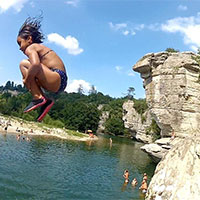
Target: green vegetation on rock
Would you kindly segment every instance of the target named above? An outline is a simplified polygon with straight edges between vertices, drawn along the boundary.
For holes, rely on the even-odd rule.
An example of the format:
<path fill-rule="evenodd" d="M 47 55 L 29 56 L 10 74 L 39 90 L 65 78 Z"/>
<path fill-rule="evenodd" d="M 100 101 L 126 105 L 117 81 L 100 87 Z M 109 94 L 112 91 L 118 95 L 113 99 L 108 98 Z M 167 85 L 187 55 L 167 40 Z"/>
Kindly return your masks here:
<path fill-rule="evenodd" d="M 161 130 L 154 119 L 152 119 L 152 124 L 151 122 L 150 128 L 149 126 L 146 130 L 146 134 L 148 135 L 152 135 L 153 137 L 153 139 L 154 141 L 161 138 L 160 131 L 161 133 Z"/>
<path fill-rule="evenodd" d="M 175 53 L 179 52 L 179 50 L 175 50 L 174 48 L 168 48 L 164 51 L 168 52 Z"/>

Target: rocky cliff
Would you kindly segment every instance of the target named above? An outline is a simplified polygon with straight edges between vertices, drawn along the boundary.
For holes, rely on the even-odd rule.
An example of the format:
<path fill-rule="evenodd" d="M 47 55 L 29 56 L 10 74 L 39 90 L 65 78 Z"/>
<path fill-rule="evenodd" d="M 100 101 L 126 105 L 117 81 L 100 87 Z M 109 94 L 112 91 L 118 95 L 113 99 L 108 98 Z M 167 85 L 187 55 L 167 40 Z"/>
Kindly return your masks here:
<path fill-rule="evenodd" d="M 161 137 L 170 137 L 173 131 L 175 134 L 175 138 L 167 142 L 168 149 L 161 155 L 159 155 L 161 160 L 157 167 L 154 175 L 150 183 L 146 197 L 146 200 L 186 200 L 191 199 L 198 200 L 200 196 L 200 186 L 199 182 L 200 172 L 200 135 L 199 131 L 200 125 L 200 68 L 198 62 L 196 61 L 197 55 L 191 52 L 175 53 L 162 52 L 160 53 L 155 53 L 147 54 L 134 65 L 133 70 L 139 72 L 144 80 L 143 84 L 145 89 L 147 103 L 153 118 L 154 118 L 161 129 Z M 154 156 L 159 153 L 158 149 L 161 147 L 156 146 Z M 149 146 L 147 146 L 146 151 L 148 150 Z M 157 144 L 154 144 L 154 149 Z"/>
<path fill-rule="evenodd" d="M 196 200 L 200 199 L 200 183 L 199 179 L 200 175 L 200 138 L 194 137 L 186 139 L 175 139 L 178 140 L 175 146 L 165 155 L 163 159 L 158 165 L 149 186 L 148 191 L 146 195 L 146 200 Z"/>
<path fill-rule="evenodd" d="M 96 130 L 97 134 L 99 134 L 104 133 L 105 129 L 105 125 L 106 121 L 109 117 L 109 111 L 102 111 L 102 113 L 100 117 L 100 119 L 98 125 L 97 132 Z M 104 105 L 100 104 L 98 107 L 98 110 L 101 111 L 103 109 Z"/>
<path fill-rule="evenodd" d="M 140 73 L 142 78 L 144 79 L 144 86 L 146 94 L 146 98 L 148 106 L 154 118 L 158 124 L 161 129 L 161 136 L 171 136 L 173 129 L 177 137 L 178 136 L 183 136 L 194 135 L 199 130 L 200 126 L 200 85 L 199 80 L 200 68 L 198 64 L 195 60 L 196 54 L 191 52 L 175 53 L 162 52 L 160 53 L 155 53 L 147 54 L 134 65 L 133 70 Z"/>
<path fill-rule="evenodd" d="M 146 134 L 146 131 L 151 124 L 152 120 L 149 110 L 146 111 L 142 116 L 139 114 L 137 112 L 134 107 L 134 102 L 131 100 L 127 100 L 123 105 L 123 119 L 125 128 L 127 128 L 131 134 L 136 140 L 141 141 L 145 143 L 149 143 L 152 142 L 152 136 Z"/>
<path fill-rule="evenodd" d="M 142 115 L 137 112 L 134 107 L 134 101 L 132 100 L 128 100 L 124 102 L 122 106 L 123 110 L 123 114 L 122 119 L 124 123 L 124 127 L 127 128 L 132 137 L 139 141 L 146 143 L 151 143 L 154 139 L 153 135 L 154 135 L 152 131 L 147 131 L 149 130 L 152 123 L 152 118 L 150 113 L 148 109 L 145 113 L 142 114 Z M 105 133 L 105 126 L 106 122 L 109 118 L 110 112 L 108 111 L 102 111 L 102 113 L 100 117 L 100 120 L 98 125 L 97 134 Z M 103 108 L 103 105 L 101 105 L 97 108 L 100 110 L 104 109 Z"/>

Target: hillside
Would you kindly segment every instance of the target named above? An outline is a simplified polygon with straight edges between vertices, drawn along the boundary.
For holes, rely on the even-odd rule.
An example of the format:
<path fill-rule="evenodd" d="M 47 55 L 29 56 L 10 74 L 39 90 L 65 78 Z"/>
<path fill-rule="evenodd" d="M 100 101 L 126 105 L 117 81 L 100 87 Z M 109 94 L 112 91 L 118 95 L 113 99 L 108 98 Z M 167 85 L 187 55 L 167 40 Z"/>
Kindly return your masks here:
<path fill-rule="evenodd" d="M 97 130 L 102 112 L 106 110 L 110 113 L 109 117 L 105 125 L 106 126 L 105 133 L 111 133 L 115 135 L 122 135 L 128 133 L 128 130 L 124 127 L 123 116 L 123 103 L 128 99 L 132 98 L 135 103 L 137 112 L 141 114 L 147 109 L 147 107 L 144 99 L 138 99 L 140 100 L 133 99 L 133 96 L 128 95 L 124 97 L 120 98 L 113 98 L 100 92 L 95 91 L 91 91 L 90 95 L 86 95 L 82 93 L 64 93 L 57 95 L 48 92 L 47 95 L 50 98 L 54 99 L 55 103 L 54 105 L 46 117 L 44 118 L 43 123 L 53 125 L 53 126 L 62 128 L 65 127 L 66 129 L 77 130 L 84 133 L 86 129 L 91 129 L 95 132 Z M 8 81 L 5 86 L 0 86 L 0 112 L 4 115 L 18 117 L 30 121 L 35 121 L 38 115 L 39 110 L 35 110 L 28 113 L 23 113 L 23 110 L 32 99 L 31 95 L 25 88 L 20 85 L 15 85 L 14 82 Z M 104 106 L 102 110 L 97 108 Z"/>

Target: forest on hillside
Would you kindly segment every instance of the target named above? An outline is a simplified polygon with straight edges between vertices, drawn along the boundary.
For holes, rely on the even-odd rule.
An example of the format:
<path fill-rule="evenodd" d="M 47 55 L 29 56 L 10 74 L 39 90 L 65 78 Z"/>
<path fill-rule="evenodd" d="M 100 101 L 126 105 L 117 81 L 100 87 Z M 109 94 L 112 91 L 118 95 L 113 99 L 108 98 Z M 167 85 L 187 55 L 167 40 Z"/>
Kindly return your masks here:
<path fill-rule="evenodd" d="M 143 114 L 147 107 L 145 99 L 134 99 L 134 88 L 130 87 L 127 92 L 125 96 L 121 98 L 114 98 L 96 91 L 93 87 L 87 96 L 83 92 L 80 88 L 77 93 L 69 93 L 65 92 L 58 95 L 51 93 L 46 93 L 48 97 L 54 99 L 55 103 L 54 105 L 43 121 L 43 123 L 52 125 L 56 127 L 64 127 L 73 130 L 77 130 L 84 133 L 86 129 L 91 129 L 96 132 L 100 118 L 102 110 L 109 111 L 110 115 L 105 125 L 106 127 L 105 132 L 110 133 L 117 135 L 122 135 L 127 133 L 122 119 L 123 111 L 122 107 L 123 103 L 129 99 L 133 100 L 135 104 L 134 107 L 138 113 Z M 16 85 L 14 82 L 8 81 L 5 86 L 0 86 L 0 113 L 4 115 L 18 117 L 30 121 L 35 121 L 39 113 L 38 109 L 32 111 L 28 113 L 23 113 L 24 109 L 32 99 L 31 94 L 21 85 Z M 103 109 L 101 110 L 98 109 L 99 105 L 103 105 Z"/>

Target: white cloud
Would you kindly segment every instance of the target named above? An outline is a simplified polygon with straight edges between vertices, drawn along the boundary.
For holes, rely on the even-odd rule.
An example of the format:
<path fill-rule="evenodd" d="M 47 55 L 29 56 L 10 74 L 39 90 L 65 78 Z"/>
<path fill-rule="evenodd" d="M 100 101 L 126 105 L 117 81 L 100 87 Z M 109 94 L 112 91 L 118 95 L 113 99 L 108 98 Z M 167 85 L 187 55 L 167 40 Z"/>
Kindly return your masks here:
<path fill-rule="evenodd" d="M 178 8 L 178 10 L 182 11 L 186 11 L 188 9 L 187 6 L 181 5 L 179 5 Z"/>
<path fill-rule="evenodd" d="M 128 76 L 135 76 L 135 73 L 133 71 L 129 71 L 128 74 Z"/>
<path fill-rule="evenodd" d="M 132 36 L 136 34 L 136 31 L 140 31 L 145 28 L 145 25 L 144 24 L 134 25 L 130 23 L 124 23 L 114 24 L 111 22 L 109 22 L 109 24 L 110 28 L 114 31 L 118 31 L 122 34 L 126 36 L 131 35 L 132 35 Z"/>
<path fill-rule="evenodd" d="M 116 71 L 122 75 L 129 76 L 135 76 L 135 74 L 133 70 L 126 70 L 124 67 L 120 66 L 115 66 Z"/>
<path fill-rule="evenodd" d="M 199 48 L 196 46 L 192 45 L 190 46 L 191 50 L 193 50 L 194 52 L 198 52 L 198 50 Z"/>
<path fill-rule="evenodd" d="M 184 17 L 178 17 L 167 20 L 164 24 L 159 23 L 149 24 L 150 25 L 141 24 L 135 25 L 130 23 L 126 23 L 114 24 L 110 21 L 109 25 L 112 30 L 117 31 L 126 36 L 130 35 L 134 35 L 139 31 L 146 29 L 153 31 L 162 31 L 172 33 L 179 33 L 183 39 L 184 44 L 190 47 L 193 51 L 199 48 L 200 46 L 200 36 L 199 38 L 200 32 L 200 11 L 196 16 Z M 187 10 L 187 6 L 179 5 L 179 9 L 183 10 Z"/>
<path fill-rule="evenodd" d="M 87 82 L 84 80 L 74 80 L 70 83 L 69 84 L 66 89 L 67 92 L 70 93 L 74 92 L 78 92 L 78 89 L 80 88 L 80 84 L 82 86 L 83 90 L 84 93 L 88 93 L 91 89 L 91 84 Z"/>
<path fill-rule="evenodd" d="M 115 30 L 115 31 L 123 29 L 127 27 L 127 24 L 126 23 L 114 24 L 111 22 L 109 24 L 111 29 Z"/>
<path fill-rule="evenodd" d="M 78 0 L 69 0 L 65 2 L 67 4 L 72 6 L 77 7 L 77 6 L 79 2 Z"/>
<path fill-rule="evenodd" d="M 158 23 L 153 23 L 155 24 L 151 24 L 147 26 L 148 29 L 154 31 L 159 31 L 160 29 L 160 24 Z"/>
<path fill-rule="evenodd" d="M 29 0 L 0 0 L 0 13 L 2 13 L 6 11 L 10 8 L 13 8 L 14 9 L 18 12 L 22 11 L 21 10 L 24 6 L 24 4 Z"/>
<path fill-rule="evenodd" d="M 138 24 L 140 25 L 136 25 L 134 28 L 134 29 L 139 31 L 145 28 L 145 25 L 143 24 Z"/>
<path fill-rule="evenodd" d="M 125 36 L 129 34 L 129 32 L 130 31 L 127 30 L 123 31 L 123 35 L 125 35 Z"/>
<path fill-rule="evenodd" d="M 120 71 L 124 68 L 120 66 L 116 66 L 115 69 L 118 71 Z"/>
<path fill-rule="evenodd" d="M 136 33 L 137 32 L 133 31 L 132 30 L 131 35 L 135 35 Z"/>
<path fill-rule="evenodd" d="M 56 33 L 52 33 L 47 36 L 47 37 L 50 43 L 51 42 L 52 42 L 63 47 L 67 49 L 69 54 L 76 55 L 77 55 L 83 52 L 83 49 L 79 47 L 79 43 L 77 39 L 74 37 L 70 36 L 70 35 L 65 38 L 60 35 Z"/>
<path fill-rule="evenodd" d="M 193 49 L 200 47 L 200 36 L 199 38 L 200 32 L 200 14 L 199 12 L 195 18 L 194 16 L 188 17 L 180 17 L 168 20 L 166 23 L 161 25 L 161 30 L 166 32 L 175 33 L 180 33 L 183 37 L 184 44 L 189 45 L 191 49 L 195 50 Z"/>

